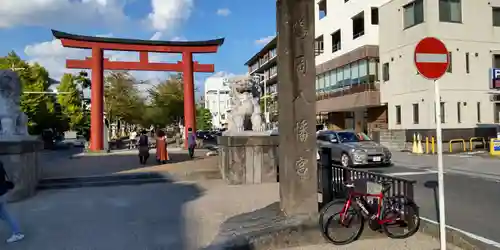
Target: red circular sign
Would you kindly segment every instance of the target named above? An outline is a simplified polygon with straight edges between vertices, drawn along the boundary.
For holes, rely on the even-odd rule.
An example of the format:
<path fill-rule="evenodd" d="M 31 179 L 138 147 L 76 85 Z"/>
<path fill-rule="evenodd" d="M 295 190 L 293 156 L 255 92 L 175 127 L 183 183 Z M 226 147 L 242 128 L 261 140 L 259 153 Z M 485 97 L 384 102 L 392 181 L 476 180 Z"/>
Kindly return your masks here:
<path fill-rule="evenodd" d="M 414 62 L 417 69 L 419 73 L 423 76 L 428 79 L 434 80 L 438 79 L 444 75 L 448 68 L 449 64 L 449 56 L 448 51 L 446 47 L 443 42 L 436 38 L 432 37 L 428 37 L 423 39 L 416 45 L 414 55 Z"/>

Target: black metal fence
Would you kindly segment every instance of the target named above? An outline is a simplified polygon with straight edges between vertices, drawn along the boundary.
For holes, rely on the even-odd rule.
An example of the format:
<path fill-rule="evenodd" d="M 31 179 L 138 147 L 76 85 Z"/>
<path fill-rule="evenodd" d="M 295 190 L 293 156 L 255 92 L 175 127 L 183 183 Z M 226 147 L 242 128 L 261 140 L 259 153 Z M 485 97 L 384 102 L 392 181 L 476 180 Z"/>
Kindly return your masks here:
<path fill-rule="evenodd" d="M 327 148 L 323 148 L 320 152 L 320 160 L 318 166 L 318 190 L 321 194 L 322 200 L 321 198 L 320 207 L 336 198 L 345 198 L 347 194 L 346 183 L 354 183 L 356 192 L 367 193 L 367 183 L 382 181 L 391 183 L 391 189 L 388 195 L 392 196 L 397 195 L 403 195 L 409 198 L 413 199 L 413 193 L 415 181 L 372 172 L 365 170 L 339 166 L 333 164 L 331 154 L 331 149 Z"/>

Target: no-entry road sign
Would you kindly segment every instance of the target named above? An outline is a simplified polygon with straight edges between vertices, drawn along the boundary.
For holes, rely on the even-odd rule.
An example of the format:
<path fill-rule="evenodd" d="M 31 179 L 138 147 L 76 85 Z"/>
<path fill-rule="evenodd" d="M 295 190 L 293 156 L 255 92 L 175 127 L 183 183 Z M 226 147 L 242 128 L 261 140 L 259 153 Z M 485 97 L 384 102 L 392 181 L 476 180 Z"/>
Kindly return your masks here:
<path fill-rule="evenodd" d="M 436 80 L 443 76 L 447 70 L 449 65 L 449 60 L 448 51 L 446 47 L 443 42 L 436 38 L 432 37 L 428 37 L 423 39 L 419 42 L 415 48 L 414 57 L 414 62 L 417 69 L 420 74 L 427 79 Z"/>

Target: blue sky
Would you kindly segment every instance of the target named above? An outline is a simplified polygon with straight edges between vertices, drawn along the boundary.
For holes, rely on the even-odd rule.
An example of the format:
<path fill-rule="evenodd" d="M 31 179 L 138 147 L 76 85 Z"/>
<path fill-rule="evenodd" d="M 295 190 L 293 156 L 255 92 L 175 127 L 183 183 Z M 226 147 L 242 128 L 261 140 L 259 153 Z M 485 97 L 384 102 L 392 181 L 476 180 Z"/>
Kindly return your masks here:
<path fill-rule="evenodd" d="M 58 41 L 53 39 L 50 29 L 56 29 L 71 33 L 129 38 L 167 40 L 204 40 L 222 37 L 227 38 L 217 54 L 199 55 L 194 58 L 201 63 L 214 63 L 217 74 L 241 74 L 247 72 L 244 63 L 266 43 L 275 33 L 275 1 L 263 0 L 244 1 L 240 0 L 44 0 L 1 0 L 0 11 L 0 36 L 2 40 L 0 44 L 0 53 L 4 55 L 14 49 L 23 59 L 33 62 L 38 62 L 48 69 L 54 79 L 58 79 L 63 73 L 71 71 L 65 69 L 65 58 L 82 59 L 90 54 L 83 50 L 62 48 Z M 110 52 L 105 55 L 114 60 L 137 60 L 137 53 L 117 52 Z M 132 72 L 140 80 L 165 78 L 167 73 L 163 72 Z M 167 54 L 155 54 L 150 56 L 155 61 L 176 61 L 180 57 Z M 195 77 L 199 86 L 210 74 L 196 73 Z"/>

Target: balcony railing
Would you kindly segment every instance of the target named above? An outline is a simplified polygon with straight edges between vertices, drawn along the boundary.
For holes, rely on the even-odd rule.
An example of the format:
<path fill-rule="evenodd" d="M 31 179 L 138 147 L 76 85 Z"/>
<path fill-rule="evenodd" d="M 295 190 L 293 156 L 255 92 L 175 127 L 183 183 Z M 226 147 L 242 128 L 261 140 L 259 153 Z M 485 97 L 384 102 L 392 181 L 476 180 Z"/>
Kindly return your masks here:
<path fill-rule="evenodd" d="M 365 34 L 364 30 L 362 31 L 357 33 L 353 35 L 353 39 L 355 39 L 359 37 L 364 35 Z"/>
<path fill-rule="evenodd" d="M 379 83 L 375 83 L 371 82 L 373 83 L 361 83 L 349 85 L 344 87 L 333 90 L 327 90 L 323 92 L 319 92 L 317 95 L 317 100 L 321 100 L 326 99 L 343 96 L 349 95 L 357 93 L 368 92 L 375 92 L 380 90 Z"/>

